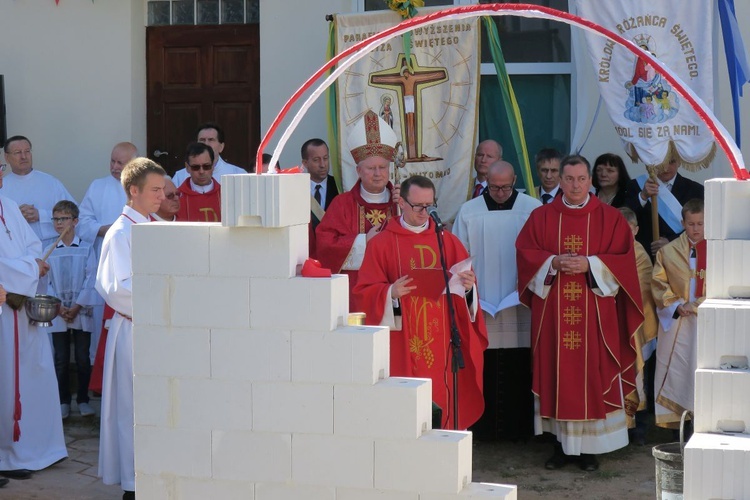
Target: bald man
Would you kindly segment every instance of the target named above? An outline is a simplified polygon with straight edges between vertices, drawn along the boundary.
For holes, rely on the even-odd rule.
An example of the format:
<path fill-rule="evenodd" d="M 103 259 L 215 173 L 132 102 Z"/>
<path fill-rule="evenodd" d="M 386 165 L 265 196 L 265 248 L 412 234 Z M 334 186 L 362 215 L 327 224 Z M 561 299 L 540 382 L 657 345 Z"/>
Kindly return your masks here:
<path fill-rule="evenodd" d="M 109 168 L 109 175 L 94 180 L 90 185 L 79 208 L 80 212 L 77 232 L 79 237 L 94 247 L 94 252 L 97 258 L 97 266 L 101 250 L 103 238 L 110 226 L 120 215 L 127 199 L 120 181 L 120 177 L 123 167 L 132 159 L 139 155 L 136 146 L 129 142 L 120 142 L 113 147 L 110 157 Z M 90 354 L 93 363 L 96 353 L 103 314 L 104 303 L 103 298 L 93 309 L 95 327 L 92 333 Z"/>
<path fill-rule="evenodd" d="M 472 198 L 476 198 L 483 193 L 487 185 L 487 177 L 489 168 L 493 163 L 502 159 L 502 146 L 496 141 L 489 139 L 479 143 L 475 153 L 474 164 L 476 175 L 474 185 L 472 189 Z"/>
<path fill-rule="evenodd" d="M 459 210 L 452 230 L 474 259 L 474 266 L 477 276 L 480 301 L 488 331 L 489 347 L 485 354 L 484 377 L 485 413 L 474 429 L 478 436 L 488 438 L 510 438 L 531 437 L 533 433 L 533 400 L 531 391 L 530 322 L 529 310 L 519 305 L 516 289 L 517 274 L 515 248 L 516 237 L 533 210 L 541 205 L 539 201 L 515 190 L 516 176 L 514 168 L 510 163 L 501 160 L 493 163 L 487 168 L 487 186 L 482 195 L 463 204 Z"/>
<path fill-rule="evenodd" d="M 155 221 L 168 221 L 172 222 L 177 220 L 176 215 L 180 208 L 180 197 L 176 187 L 169 176 L 165 176 L 165 182 L 164 193 L 165 197 L 162 201 L 158 211 L 150 215 L 150 218 Z"/>

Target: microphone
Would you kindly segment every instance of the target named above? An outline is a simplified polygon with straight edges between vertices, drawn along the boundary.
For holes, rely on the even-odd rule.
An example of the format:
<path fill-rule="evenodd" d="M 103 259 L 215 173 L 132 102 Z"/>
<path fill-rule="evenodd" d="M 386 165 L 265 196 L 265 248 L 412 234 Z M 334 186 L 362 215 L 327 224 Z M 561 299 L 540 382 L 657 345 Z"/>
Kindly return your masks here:
<path fill-rule="evenodd" d="M 437 208 L 434 206 L 428 206 L 426 209 L 428 214 L 434 221 L 438 227 L 442 227 L 444 225 L 443 224 L 438 214 Z"/>

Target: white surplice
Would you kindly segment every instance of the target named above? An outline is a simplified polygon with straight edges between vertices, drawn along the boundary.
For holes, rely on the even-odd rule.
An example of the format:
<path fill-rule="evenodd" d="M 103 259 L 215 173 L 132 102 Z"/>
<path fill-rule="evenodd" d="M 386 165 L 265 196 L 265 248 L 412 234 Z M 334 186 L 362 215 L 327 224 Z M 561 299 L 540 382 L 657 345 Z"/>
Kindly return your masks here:
<path fill-rule="evenodd" d="M 67 456 L 60 413 L 58 387 L 50 343 L 44 330 L 30 324 L 24 308 L 17 310 L 19 351 L 19 389 L 21 402 L 20 441 L 13 442 L 13 421 L 15 394 L 14 312 L 6 302 L 0 316 L 0 470 L 13 470 L 18 469 L 41 470 Z M 24 219 L 16 203 L 4 196 L 0 196 L 3 217 L 11 235 L 7 235 L 5 226 L 0 223 L 0 282 L 6 291 L 32 297 L 36 294 L 39 278 L 39 268 L 35 259 L 41 257 L 41 243 Z"/>
<path fill-rule="evenodd" d="M 77 329 L 92 333 L 94 326 L 92 306 L 96 304 L 101 298 L 94 288 L 97 268 L 97 260 L 91 245 L 76 236 L 68 247 L 61 240 L 49 256 L 47 261 L 50 265 L 50 270 L 46 277 L 49 284 L 47 293 L 61 299 L 63 306 L 69 308 L 76 304 L 83 306 L 72 323 L 68 323 L 59 316 L 54 318 L 52 327 L 47 330 L 52 333 L 64 332 L 70 329 Z M 51 244 L 44 252 L 45 254 L 52 248 Z"/>
<path fill-rule="evenodd" d="M 10 172 L 6 172 L 3 178 L 3 195 L 15 201 L 18 205 L 27 204 L 33 205 L 39 211 L 39 221 L 30 224 L 31 228 L 41 241 L 42 247 L 46 247 L 57 239 L 58 235 L 54 228 L 52 220 L 52 208 L 58 201 L 65 200 L 76 201 L 59 180 L 51 175 L 34 169 L 29 174 L 20 176 Z"/>
<path fill-rule="evenodd" d="M 134 223 L 141 223 L 150 221 L 129 206 L 124 206 L 121 214 L 105 235 L 97 273 L 96 288 L 105 300 L 116 312 L 110 323 L 105 349 L 102 394 L 99 460 L 99 475 L 105 484 L 121 484 L 123 490 L 135 491 L 134 450 L 133 377 L 132 345 L 132 285 L 131 248 L 131 228 Z"/>
<path fill-rule="evenodd" d="M 97 267 L 102 246 L 103 236 L 97 236 L 100 227 L 111 224 L 121 215 L 123 206 L 127 203 L 127 197 L 121 182 L 110 175 L 95 179 L 88 188 L 80 207 L 79 223 L 77 227 L 77 234 L 85 241 L 94 246 Z M 101 332 L 104 304 L 103 298 L 96 294 L 97 303 L 93 305 L 93 328 L 91 337 L 90 356 L 93 365 Z"/>
<path fill-rule="evenodd" d="M 511 210 L 488 210 L 483 195 L 468 201 L 461 206 L 454 222 L 452 231 L 461 241 L 474 259 L 474 267 L 477 277 L 478 290 L 485 316 L 489 341 L 489 349 L 498 348 L 530 348 L 530 311 L 518 303 L 517 296 L 516 238 L 532 210 L 541 206 L 541 202 L 520 192 Z M 512 304 L 516 304 L 493 313 L 497 306 L 505 299 Z"/>
<path fill-rule="evenodd" d="M 221 175 L 241 174 L 245 174 L 249 172 L 237 166 L 227 163 L 220 156 L 216 164 L 212 175 L 213 179 L 221 184 Z M 179 186 L 190 176 L 185 167 L 175 173 L 172 179 L 175 186 Z"/>

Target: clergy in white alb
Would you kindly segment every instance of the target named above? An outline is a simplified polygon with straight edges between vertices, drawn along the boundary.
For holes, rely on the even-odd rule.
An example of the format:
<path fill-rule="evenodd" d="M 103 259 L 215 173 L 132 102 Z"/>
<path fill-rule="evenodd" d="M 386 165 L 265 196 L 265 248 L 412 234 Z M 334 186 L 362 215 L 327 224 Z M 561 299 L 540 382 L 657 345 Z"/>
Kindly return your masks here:
<path fill-rule="evenodd" d="M 0 471 L 44 469 L 67 456 L 61 419 L 56 377 L 50 343 L 46 331 L 30 324 L 23 305 L 16 312 L 7 301 L 1 306 L 0 323 L 0 426 Z M 39 240 L 24 219 L 16 203 L 4 196 L 0 196 L 0 282 L 7 292 L 29 297 L 35 296 L 40 278 L 50 268 L 40 260 L 42 247 Z M 0 188 L 3 182 L 0 173 Z"/>
<path fill-rule="evenodd" d="M 52 221 L 52 208 L 58 201 L 65 200 L 76 201 L 59 180 L 51 175 L 40 171 L 33 168 L 31 143 L 25 136 L 13 136 L 7 140 L 5 147 L 5 157 L 13 172 L 5 174 L 3 194 L 17 203 L 23 215 L 45 248 L 52 243 L 58 236 L 54 229 Z"/>
<path fill-rule="evenodd" d="M 111 225 L 119 216 L 127 200 L 125 192 L 120 181 L 121 172 L 127 162 L 137 156 L 137 148 L 132 143 L 122 142 L 115 145 L 111 153 L 111 157 L 109 166 L 110 174 L 92 181 L 79 207 L 80 213 L 77 233 L 81 239 L 92 245 L 98 262 L 104 235 Z M 93 329 L 91 333 L 91 344 L 90 353 L 93 364 L 102 327 L 102 319 L 104 307 L 104 301 L 98 296 L 97 303 L 93 307 Z"/>
<path fill-rule="evenodd" d="M 149 222 L 149 214 L 157 211 L 164 197 L 164 170 L 154 162 L 145 158 L 137 158 L 126 164 L 120 179 L 128 197 L 128 204 L 123 207 L 121 214 L 105 235 L 97 274 L 96 289 L 115 312 L 110 324 L 105 350 L 101 412 L 99 460 L 99 475 L 105 484 L 119 484 L 127 492 L 135 491 L 134 444 L 132 331 L 132 294 L 131 229 L 133 224 Z"/>
<path fill-rule="evenodd" d="M 533 436 L 533 399 L 531 390 L 530 311 L 519 303 L 517 289 L 516 238 L 532 210 L 542 205 L 539 201 L 515 190 L 516 175 L 510 163 L 501 160 L 492 163 L 487 171 L 487 187 L 481 195 L 464 203 L 457 214 L 452 230 L 473 258 L 474 268 L 477 274 L 480 301 L 488 331 L 489 347 L 485 354 L 485 413 L 476 430 L 480 435 L 486 432 L 489 438 L 507 437 L 514 439 Z"/>

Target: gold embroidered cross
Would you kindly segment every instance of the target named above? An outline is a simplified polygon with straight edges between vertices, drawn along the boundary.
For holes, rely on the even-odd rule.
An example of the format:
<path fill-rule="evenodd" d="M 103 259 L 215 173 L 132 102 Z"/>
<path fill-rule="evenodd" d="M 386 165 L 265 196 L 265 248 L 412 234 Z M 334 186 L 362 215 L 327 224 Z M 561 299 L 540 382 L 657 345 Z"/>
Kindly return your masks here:
<path fill-rule="evenodd" d="M 572 350 L 578 349 L 581 345 L 582 341 L 580 333 L 576 331 L 567 331 L 563 337 L 563 344 L 565 348 Z"/>
<path fill-rule="evenodd" d="M 569 306 L 564 309 L 563 318 L 566 324 L 572 325 L 576 325 L 581 322 L 582 316 L 581 309 L 575 306 Z"/>
<path fill-rule="evenodd" d="M 575 282 L 568 282 L 563 289 L 563 293 L 566 300 L 574 301 L 578 300 L 581 296 L 583 291 L 581 285 Z"/>
<path fill-rule="evenodd" d="M 706 270 L 704 269 L 699 271 L 695 270 L 692 270 L 692 273 L 694 277 L 701 279 L 705 279 L 706 274 Z"/>
<path fill-rule="evenodd" d="M 386 213 L 383 211 L 378 209 L 374 209 L 365 214 L 366 219 L 369 220 L 372 225 L 376 226 L 381 224 L 386 218 Z"/>
<path fill-rule="evenodd" d="M 564 249 L 570 253 L 577 253 L 581 249 L 583 245 L 583 241 L 581 237 L 577 235 L 568 235 L 564 240 Z"/>

